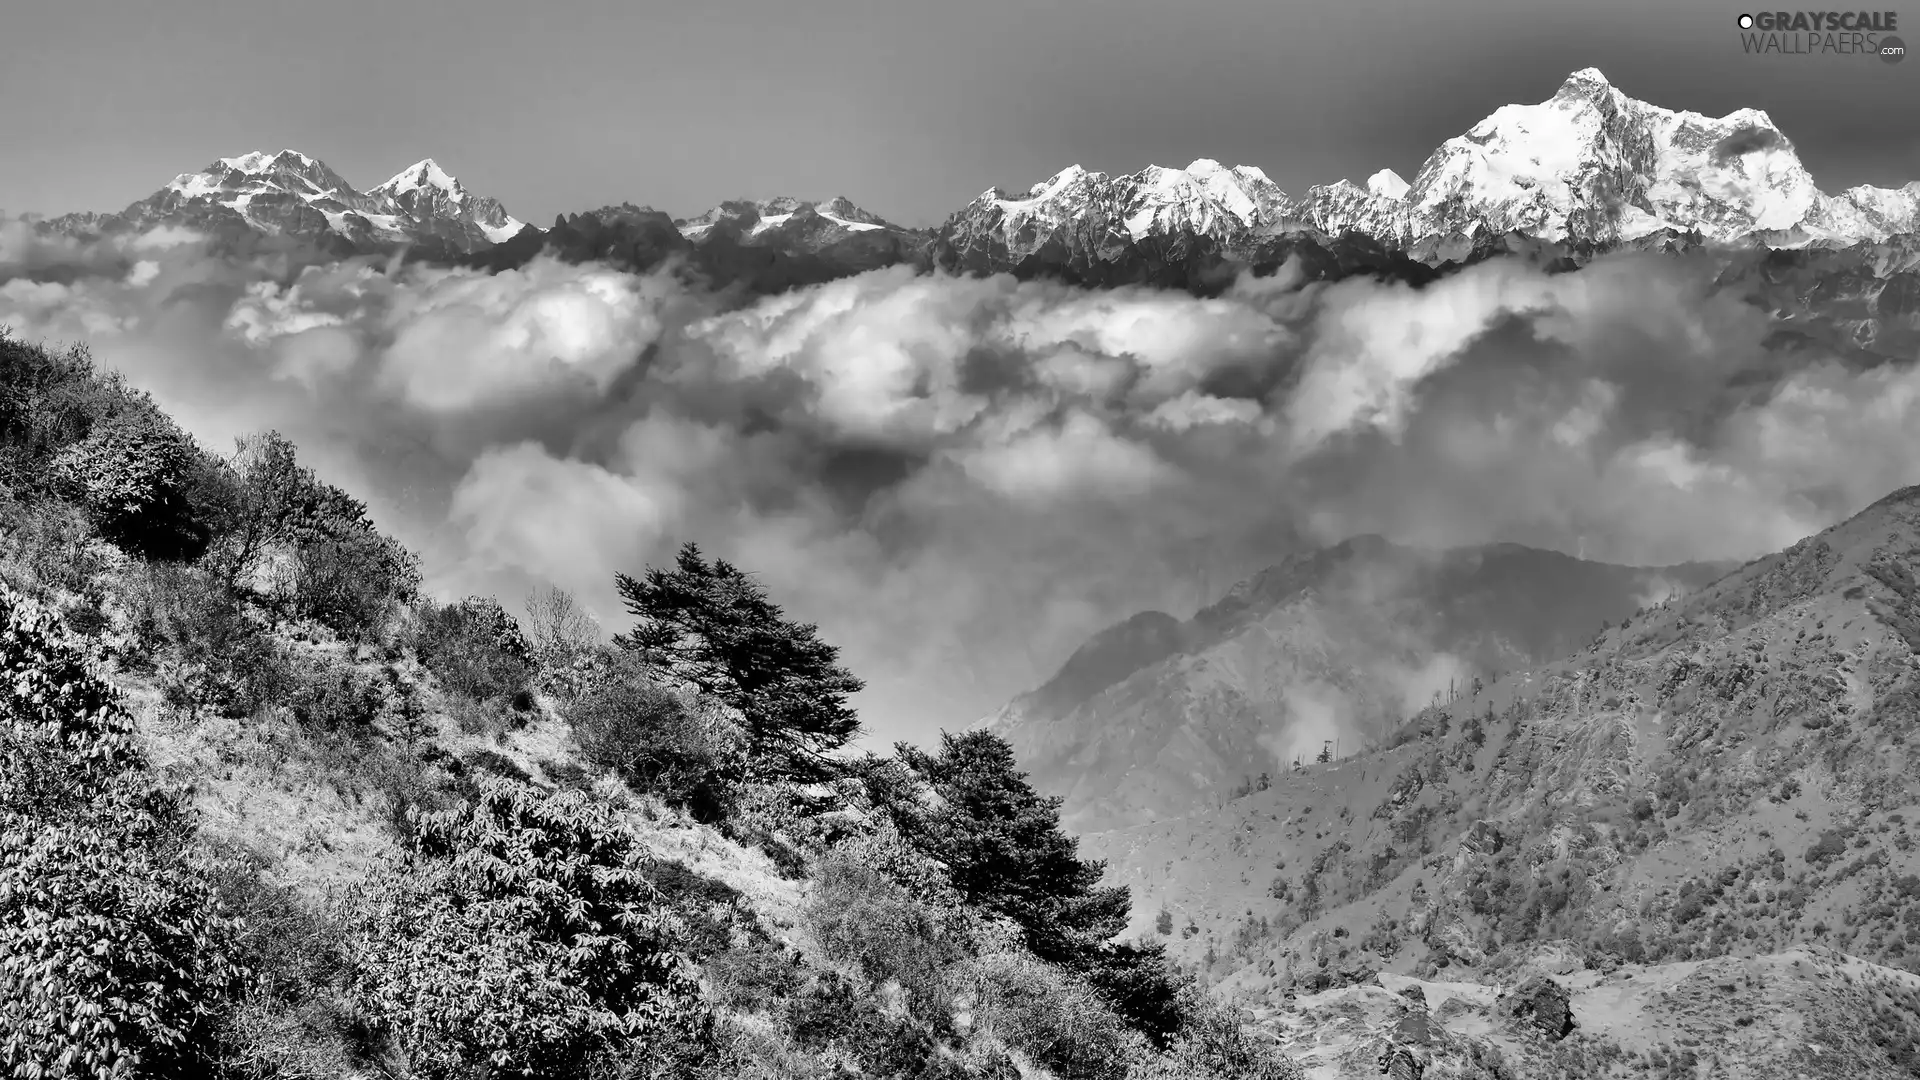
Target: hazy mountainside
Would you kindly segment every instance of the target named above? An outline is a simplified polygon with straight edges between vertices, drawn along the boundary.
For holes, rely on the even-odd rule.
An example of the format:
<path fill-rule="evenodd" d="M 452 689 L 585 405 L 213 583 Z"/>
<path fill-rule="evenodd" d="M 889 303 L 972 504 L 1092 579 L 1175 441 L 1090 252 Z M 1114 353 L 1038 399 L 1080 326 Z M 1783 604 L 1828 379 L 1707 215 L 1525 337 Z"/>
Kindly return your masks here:
<path fill-rule="evenodd" d="M 1864 1042 L 1832 995 L 1865 994 L 1861 973 L 1806 972 L 1788 958 L 1676 968 L 1716 957 L 1760 957 L 1809 941 L 1907 972 L 1920 970 L 1920 853 L 1915 850 L 1914 738 L 1920 734 L 1920 488 L 1907 488 L 1835 527 L 1610 629 L 1576 654 L 1463 691 L 1420 713 L 1382 749 L 1290 772 L 1216 810 L 1085 837 L 1088 850 L 1110 860 L 1109 880 L 1135 889 L 1135 925 L 1168 934 L 1177 953 L 1202 961 L 1221 992 L 1264 1000 L 1290 984 L 1313 990 L 1364 982 L 1376 971 L 1509 983 L 1542 960 L 1538 943 L 1555 942 L 1564 971 L 1666 962 L 1659 993 L 1640 983 L 1583 974 L 1575 997 L 1619 1027 L 1661 1014 L 1745 1060 L 1710 1075 L 1773 1076 L 1790 1059 L 1810 1075 L 1915 1075 L 1914 979 L 1896 983 L 1908 997 L 1872 1004 L 1872 1017 L 1897 1016 L 1902 1034 Z M 1782 995 L 1825 1003 L 1790 1020 L 1769 1020 Z"/>
<path fill-rule="evenodd" d="M 1380 738 L 1438 694 L 1562 655 L 1589 641 L 1603 623 L 1622 619 L 1671 593 L 1702 584 L 1727 568 L 1714 565 L 1640 569 L 1585 562 L 1562 554 L 1505 544 L 1435 553 L 1400 547 L 1373 536 L 1292 557 L 1236 585 L 1225 597 L 1183 622 L 1160 612 L 1143 613 L 1097 635 L 1076 652 L 1053 678 L 982 723 L 1011 741 L 1039 786 L 1066 798 L 1062 819 L 1081 830 L 1112 828 L 1216 805 L 1236 788 L 1318 755 L 1324 744 L 1343 737 L 1342 754 L 1359 750 L 1358 740 Z"/>
<path fill-rule="evenodd" d="M 519 267 L 547 251 L 572 262 L 599 260 L 638 271 L 655 269 L 675 257 L 710 286 L 743 288 L 752 293 L 773 293 L 918 259 L 924 240 L 921 234 L 886 222 L 840 198 L 817 204 L 779 198 L 762 203 L 728 202 L 697 218 L 677 222 L 664 212 L 629 204 L 559 217 L 547 232 L 530 229 L 511 240 L 467 257 L 463 262 L 495 271 Z"/>

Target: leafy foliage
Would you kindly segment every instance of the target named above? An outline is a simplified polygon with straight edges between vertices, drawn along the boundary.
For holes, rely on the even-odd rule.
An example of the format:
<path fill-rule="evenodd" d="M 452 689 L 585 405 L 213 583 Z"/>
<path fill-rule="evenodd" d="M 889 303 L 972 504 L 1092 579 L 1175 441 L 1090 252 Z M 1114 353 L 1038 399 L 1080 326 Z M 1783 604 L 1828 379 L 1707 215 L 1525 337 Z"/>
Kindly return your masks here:
<path fill-rule="evenodd" d="M 1130 1064 L 1144 1055 L 1139 1038 L 1082 983 L 1053 966 L 1023 955 L 1002 953 L 984 956 L 964 969 L 983 1025 L 1011 1046 L 1065 1080 L 1119 1080 L 1127 1075 Z"/>
<path fill-rule="evenodd" d="M 852 963 L 876 987 L 893 981 L 901 987 L 909 1013 L 923 1022 L 944 1027 L 950 1019 L 952 991 L 946 970 L 965 955 L 965 942 L 948 920 L 848 849 L 837 849 L 824 859 L 816 876 L 816 892 L 807 912 L 807 924 L 830 960 Z"/>
<path fill-rule="evenodd" d="M 593 1069 L 670 1044 L 699 1044 L 710 1026 L 683 958 L 673 950 L 676 920 L 654 903 L 639 842 L 612 808 L 574 792 L 548 794 L 509 780 L 487 777 L 474 804 L 418 817 L 411 858 L 376 881 L 365 895 L 351 985 L 356 1002 L 419 1078 L 464 1077 L 479 1069 L 499 1075 L 557 1078 L 589 1076 Z"/>
<path fill-rule="evenodd" d="M 179 795 L 163 789 L 149 773 L 131 734 L 131 724 L 111 688 L 88 671 L 82 653 L 63 639 L 46 613 L 33 609 L 10 589 L 0 589 L 0 657 L 9 679 L 0 700 L 0 1064 L 17 1076 L 197 1076 L 210 1019 L 243 977 L 230 949 L 235 928 L 223 912 L 187 843 L 193 826 Z"/>
<path fill-rule="evenodd" d="M 99 534 L 131 553 L 159 558 L 185 560 L 201 555 L 212 534 L 189 497 L 202 456 L 187 436 L 155 409 L 122 413 L 95 425 L 89 436 L 64 448 L 53 458 L 50 469 L 58 490 L 75 498 L 87 510 Z"/>
<path fill-rule="evenodd" d="M 447 689 L 480 700 L 508 696 L 524 688 L 532 672 L 530 647 L 517 622 L 495 599 L 475 596 L 452 605 L 428 605 L 422 613 L 412 641 L 418 656 Z"/>
<path fill-rule="evenodd" d="M 638 790 L 656 792 L 673 805 L 685 806 L 704 822 L 718 820 L 745 768 L 743 739 L 736 726 L 710 709 L 696 709 L 678 693 L 661 685 L 642 665 L 622 661 L 564 710 L 583 754 L 591 763 L 618 773 Z"/>
<path fill-rule="evenodd" d="M 766 778 L 825 779 L 838 771 L 826 755 L 846 744 L 859 732 L 858 718 L 846 698 L 862 689 L 862 682 L 838 664 L 838 648 L 819 639 L 816 626 L 791 622 L 750 576 L 721 559 L 709 563 L 692 543 L 681 547 L 673 569 L 649 568 L 642 579 L 617 574 L 616 583 L 630 613 L 640 620 L 632 631 L 615 639 L 617 643 L 663 665 L 744 716 L 749 740 L 749 759 L 757 774 Z"/>
<path fill-rule="evenodd" d="M 1271 1043 L 1248 1036 L 1235 1012 L 1208 999 L 1198 985 L 1189 985 L 1182 991 L 1179 1009 L 1188 1018 L 1181 1035 L 1165 1054 L 1147 1060 L 1132 1075 L 1131 1080 L 1299 1080 L 1303 1073 Z"/>
<path fill-rule="evenodd" d="M 416 556 L 376 529 L 363 502 L 318 479 L 311 469 L 299 464 L 293 444 L 277 431 L 239 440 L 235 458 L 223 464 L 216 502 L 214 538 L 206 557 L 207 566 L 232 588 L 255 593 L 282 606 L 294 618 L 311 618 L 346 636 L 363 637 L 379 626 L 393 603 L 415 600 L 421 580 Z"/>

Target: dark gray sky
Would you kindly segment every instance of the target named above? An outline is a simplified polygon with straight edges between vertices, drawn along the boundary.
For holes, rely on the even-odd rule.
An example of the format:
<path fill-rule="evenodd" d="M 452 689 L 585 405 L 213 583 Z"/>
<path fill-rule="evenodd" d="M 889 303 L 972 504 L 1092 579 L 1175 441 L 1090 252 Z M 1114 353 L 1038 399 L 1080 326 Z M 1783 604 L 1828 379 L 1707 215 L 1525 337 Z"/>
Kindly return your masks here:
<path fill-rule="evenodd" d="M 990 185 L 1024 186 L 1074 162 L 1113 172 L 1208 157 L 1260 166 L 1290 191 L 1391 166 L 1409 177 L 1430 150 L 1505 102 L 1544 100 L 1569 71 L 1592 64 L 1640 99 L 1717 115 L 1747 105 L 1770 111 L 1825 189 L 1920 178 L 1920 60 L 1890 66 L 1865 57 L 1742 55 L 1734 23 L 1739 3 L 1488 0 L 1416 5 L 1379 0 L 1302 5 L 1263 0 L 822 0 L 741 0 L 429 4 L 410 0 L 194 0 L 133 6 L 117 0 L 15 0 L 0 38 L 0 208 L 9 212 L 117 209 L 217 157 L 290 146 L 323 159 L 362 188 L 427 155 L 522 218 L 544 226 L 558 212 L 632 200 L 685 216 L 731 196 L 840 194 L 905 224 L 931 224 Z M 1920 7 L 1899 30 L 1920 44 Z"/>

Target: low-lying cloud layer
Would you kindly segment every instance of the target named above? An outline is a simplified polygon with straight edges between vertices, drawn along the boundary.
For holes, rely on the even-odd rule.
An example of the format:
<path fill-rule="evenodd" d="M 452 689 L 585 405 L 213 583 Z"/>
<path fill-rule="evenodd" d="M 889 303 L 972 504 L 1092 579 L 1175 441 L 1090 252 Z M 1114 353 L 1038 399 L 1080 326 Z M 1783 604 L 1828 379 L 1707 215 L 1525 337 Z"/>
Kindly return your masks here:
<path fill-rule="evenodd" d="M 149 390 L 209 446 L 270 426 L 289 433 L 324 474 L 370 500 L 381 523 L 423 553 L 434 588 L 518 595 L 546 580 L 578 592 L 611 628 L 624 626 L 610 583 L 691 540 L 758 573 L 789 610 L 818 623 L 871 685 L 861 704 L 876 735 L 915 738 L 967 722 L 1046 676 L 1089 632 L 1147 606 L 1186 610 L 1292 545 L 1369 532 L 1429 546 L 1512 540 L 1630 564 L 1747 556 L 1786 545 L 1920 476 L 1920 377 L 1912 367 L 1853 368 L 1816 358 L 1785 374 L 1761 346 L 1768 316 L 1713 286 L 1705 261 L 1627 256 L 1551 277 L 1517 262 L 1483 263 L 1422 290 L 1365 281 L 1304 285 L 1287 272 L 1210 300 L 1139 288 L 1092 292 L 1049 283 L 925 276 L 894 268 L 732 308 L 673 279 L 546 261 L 494 276 L 353 262 L 300 270 L 274 257 L 222 261 L 179 232 L 81 246 L 0 225 L 0 321 L 24 338 L 89 342 L 97 358 Z"/>

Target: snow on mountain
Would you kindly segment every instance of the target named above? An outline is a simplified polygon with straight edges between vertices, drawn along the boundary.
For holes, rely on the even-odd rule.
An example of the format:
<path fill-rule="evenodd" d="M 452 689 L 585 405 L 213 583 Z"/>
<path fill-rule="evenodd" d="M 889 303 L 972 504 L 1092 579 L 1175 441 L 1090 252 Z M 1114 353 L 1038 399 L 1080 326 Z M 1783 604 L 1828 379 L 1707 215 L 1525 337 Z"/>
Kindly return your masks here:
<path fill-rule="evenodd" d="M 431 240 L 463 252 L 504 241 L 525 227 L 493 199 L 474 196 L 430 158 L 417 163 L 375 188 L 359 191 L 317 158 L 290 149 L 276 153 L 258 151 L 217 160 L 199 172 L 182 174 L 149 198 L 129 208 L 124 217 L 145 220 L 179 214 L 230 212 L 252 228 L 269 233 L 331 232 L 356 243 L 398 243 Z"/>
<path fill-rule="evenodd" d="M 1290 196 L 1259 168 L 1207 159 L 1113 176 L 1074 165 L 1022 191 L 987 190 L 931 232 L 901 228 L 839 197 L 815 203 L 789 198 L 727 201 L 696 217 L 625 222 L 594 211 L 556 242 L 562 249 L 625 258 L 635 251 L 747 247 L 747 255 L 718 257 L 720 270 L 787 282 L 785 273 L 762 275 L 769 249 L 804 260 L 807 281 L 835 266 L 851 271 L 904 261 L 981 273 L 1060 274 L 1087 285 L 1148 281 L 1180 287 L 1215 287 L 1242 266 L 1276 266 L 1298 255 L 1320 277 L 1365 271 L 1406 275 L 1542 243 L 1585 254 L 1620 245 L 1675 251 L 1701 242 L 1778 249 L 1886 246 L 1892 238 L 1920 236 L 1920 183 L 1898 188 L 1855 187 L 1831 196 L 1820 191 L 1787 138 L 1764 112 L 1747 108 L 1716 118 L 1639 102 L 1591 67 L 1574 73 L 1544 102 L 1504 106 L 1435 150 L 1409 180 L 1387 168 L 1357 184 L 1345 179 Z M 69 215 L 46 228 L 85 232 L 178 223 L 232 239 L 260 233 L 301 236 L 339 253 L 387 250 L 404 243 L 429 258 L 472 255 L 521 236 L 501 265 L 534 257 L 548 246 L 493 199 L 474 196 L 432 158 L 423 159 L 374 188 L 358 191 L 322 162 L 295 150 L 229 156 L 178 178 L 117 216 Z M 1903 238 L 1886 258 L 1906 260 Z"/>
<path fill-rule="evenodd" d="M 716 235 L 716 230 L 735 234 L 745 243 L 797 242 L 806 247 L 833 243 L 853 234 L 883 230 L 899 233 L 906 231 L 859 207 L 842 195 L 817 203 L 782 196 L 764 200 L 729 200 L 698 216 L 677 221 L 676 226 L 688 240 L 700 242 Z"/>
<path fill-rule="evenodd" d="M 1546 102 L 1504 106 L 1431 154 L 1410 183 L 1391 170 L 1377 171 L 1363 187 L 1345 180 L 1310 188 L 1302 198 L 1291 197 L 1253 166 L 1227 168 L 1204 158 L 1182 170 L 1153 166 L 1119 178 L 1073 166 L 1017 195 L 992 188 L 950 218 L 942 234 L 954 250 L 1002 250 L 1016 263 L 1060 236 L 1084 250 L 1176 234 L 1206 237 L 1243 249 L 1270 235 L 1309 229 L 1333 236 L 1357 232 L 1402 249 L 1515 233 L 1546 241 L 1605 245 L 1635 240 L 1665 230 L 1720 242 L 1760 242 L 1772 247 L 1883 241 L 1891 235 L 1920 231 L 1920 184 L 1897 189 L 1854 188 L 1832 197 L 1820 192 L 1789 141 L 1764 112 L 1746 108 L 1718 118 L 1651 105 L 1627 96 L 1595 68 L 1574 72 Z"/>
<path fill-rule="evenodd" d="M 455 223 L 479 232 L 490 243 L 501 243 L 525 226 L 509 215 L 497 200 L 470 195 L 456 178 L 447 173 L 430 157 L 410 166 L 381 185 L 367 191 L 366 196 L 394 208 L 391 212 L 407 216 L 419 227 L 432 223 Z"/>

